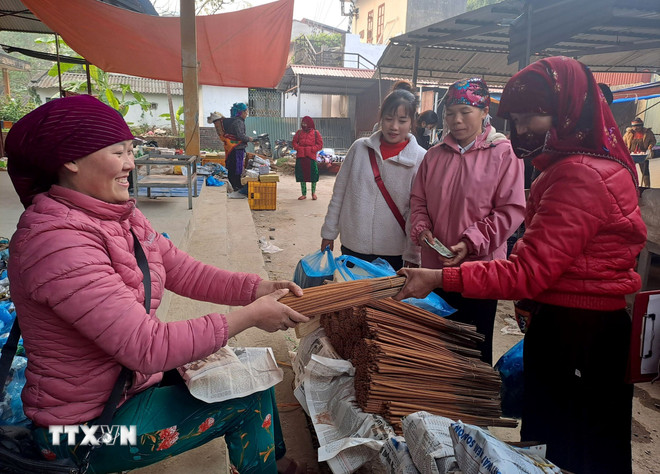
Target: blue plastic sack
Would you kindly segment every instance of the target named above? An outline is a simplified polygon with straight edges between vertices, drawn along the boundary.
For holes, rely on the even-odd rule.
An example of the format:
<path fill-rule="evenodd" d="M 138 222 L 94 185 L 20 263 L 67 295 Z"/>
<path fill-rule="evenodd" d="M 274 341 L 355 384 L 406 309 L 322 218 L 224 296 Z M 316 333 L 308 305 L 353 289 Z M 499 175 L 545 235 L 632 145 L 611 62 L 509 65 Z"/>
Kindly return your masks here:
<path fill-rule="evenodd" d="M 10 300 L 0 302 L 0 335 L 1 335 L 10 331 L 13 324 L 15 318 L 15 314 L 13 304 Z"/>
<path fill-rule="evenodd" d="M 367 278 L 374 278 L 397 275 L 394 269 L 385 259 L 377 258 L 371 262 L 367 262 L 354 256 L 346 255 L 342 255 L 336 259 L 337 270 L 344 280 L 349 281 Z M 443 317 L 453 314 L 456 310 L 445 302 L 440 296 L 435 293 L 431 292 L 428 296 L 422 299 L 414 298 L 408 298 L 402 301 L 410 304 Z"/>
<path fill-rule="evenodd" d="M 209 175 L 206 179 L 206 185 L 209 186 L 214 186 L 218 187 L 219 186 L 223 186 L 226 182 L 219 180 L 214 176 L 213 175 Z"/>
<path fill-rule="evenodd" d="M 339 275 L 346 281 L 350 281 L 368 278 L 376 278 L 395 275 L 397 273 L 390 264 L 384 259 L 378 258 L 371 263 L 356 257 L 348 255 L 342 255 L 335 260 Z"/>
<path fill-rule="evenodd" d="M 0 425 L 28 425 L 30 422 L 24 414 L 21 393 L 26 381 L 25 376 L 25 369 L 27 365 L 27 360 L 25 357 L 15 356 L 12 362 L 8 377 L 8 383 L 4 391 L 0 393 Z"/>
<path fill-rule="evenodd" d="M 493 367 L 500 372 L 502 383 L 500 392 L 502 413 L 504 417 L 521 418 L 524 395 L 523 368 L 523 355 L 524 339 L 522 339 L 504 354 Z"/>
<path fill-rule="evenodd" d="M 298 262 L 294 274 L 293 281 L 302 288 L 307 288 L 321 285 L 326 280 L 332 280 L 336 269 L 335 260 L 331 250 L 327 248 L 323 251 L 320 250 L 304 257 Z"/>

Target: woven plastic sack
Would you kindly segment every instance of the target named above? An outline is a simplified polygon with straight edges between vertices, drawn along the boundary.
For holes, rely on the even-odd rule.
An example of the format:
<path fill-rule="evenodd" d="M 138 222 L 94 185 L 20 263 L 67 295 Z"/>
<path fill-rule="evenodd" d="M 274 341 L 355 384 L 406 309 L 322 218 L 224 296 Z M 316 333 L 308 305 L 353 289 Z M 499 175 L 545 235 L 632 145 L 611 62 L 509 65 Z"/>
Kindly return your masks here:
<path fill-rule="evenodd" d="M 332 280 L 336 269 L 335 260 L 331 250 L 327 248 L 323 251 L 319 250 L 302 258 L 297 265 L 294 274 L 293 281 L 302 288 L 307 288 L 321 285 L 326 280 Z"/>
<path fill-rule="evenodd" d="M 371 262 L 367 262 L 354 256 L 342 255 L 336 259 L 337 271 L 338 278 L 335 280 L 348 281 L 370 278 L 375 278 L 396 275 L 396 272 L 390 264 L 384 259 L 378 258 Z M 440 296 L 432 292 L 424 299 L 408 298 L 402 301 L 410 304 L 443 317 L 450 315 L 456 311 L 453 307 L 449 306 Z"/>
<path fill-rule="evenodd" d="M 502 413 L 504 417 L 521 418 L 522 414 L 522 407 L 524 396 L 523 367 L 523 355 L 524 339 L 521 339 L 518 343 L 511 348 L 499 359 L 494 368 L 500 372 L 502 383 L 500 391 Z"/>

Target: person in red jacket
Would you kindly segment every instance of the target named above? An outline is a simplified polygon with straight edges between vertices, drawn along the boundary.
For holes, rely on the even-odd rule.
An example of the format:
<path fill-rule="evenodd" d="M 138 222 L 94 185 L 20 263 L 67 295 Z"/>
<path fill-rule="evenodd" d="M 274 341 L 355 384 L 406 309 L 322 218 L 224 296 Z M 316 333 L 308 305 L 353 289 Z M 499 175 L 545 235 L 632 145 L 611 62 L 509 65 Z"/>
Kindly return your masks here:
<path fill-rule="evenodd" d="M 323 141 L 320 133 L 315 128 L 314 120 L 308 116 L 304 116 L 301 121 L 301 128 L 297 131 L 292 140 L 292 146 L 296 151 L 296 158 L 295 173 L 296 181 L 301 183 L 301 196 L 297 199 L 302 200 L 306 199 L 307 190 L 306 186 L 306 182 L 311 182 L 312 199 L 317 201 L 317 196 L 315 192 L 317 183 L 319 178 L 319 172 L 316 157 L 317 152 L 323 148 Z"/>
<path fill-rule="evenodd" d="M 646 243 L 646 230 L 638 207 L 637 173 L 605 99 L 588 67 L 571 58 L 553 57 L 535 62 L 512 77 L 502 93 L 499 115 L 512 121 L 511 142 L 517 157 L 530 159 L 540 172 L 530 190 L 525 219 L 526 231 L 516 244 L 508 260 L 476 261 L 439 270 L 423 269 L 403 269 L 399 272 L 408 278 L 397 299 L 425 296 L 436 287 L 472 298 L 521 299 L 529 318 L 524 345 L 524 398 L 521 440 L 547 443 L 547 458 L 562 468 L 575 473 L 631 473 L 631 451 L 632 385 L 625 383 L 631 324 L 624 296 L 640 290 L 640 277 L 634 270 L 636 257 Z"/>

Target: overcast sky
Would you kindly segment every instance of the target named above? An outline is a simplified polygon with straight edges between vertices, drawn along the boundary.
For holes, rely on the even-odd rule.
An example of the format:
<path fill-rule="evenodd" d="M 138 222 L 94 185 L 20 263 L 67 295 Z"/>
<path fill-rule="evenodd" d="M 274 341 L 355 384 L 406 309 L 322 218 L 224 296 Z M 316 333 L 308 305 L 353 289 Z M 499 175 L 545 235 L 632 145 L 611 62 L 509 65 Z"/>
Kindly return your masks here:
<path fill-rule="evenodd" d="M 334 27 L 346 30 L 348 26 L 348 17 L 341 15 L 341 0 L 295 0 L 293 18 L 299 20 L 306 18 Z M 233 4 L 228 4 L 224 11 L 233 11 L 254 6 L 262 5 L 268 3 L 273 0 L 235 0 Z M 161 12 L 178 12 L 179 8 L 179 0 L 151 0 L 157 11 Z M 347 12 L 350 6 L 350 1 L 346 0 L 344 8 Z"/>

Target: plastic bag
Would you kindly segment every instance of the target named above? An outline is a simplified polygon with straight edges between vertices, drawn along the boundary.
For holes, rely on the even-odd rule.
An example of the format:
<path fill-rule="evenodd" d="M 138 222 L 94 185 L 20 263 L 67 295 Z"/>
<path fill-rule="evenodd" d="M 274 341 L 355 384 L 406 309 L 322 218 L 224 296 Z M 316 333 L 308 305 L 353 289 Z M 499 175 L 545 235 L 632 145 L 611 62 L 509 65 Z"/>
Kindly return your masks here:
<path fill-rule="evenodd" d="M 307 288 L 321 285 L 326 280 L 332 280 L 336 269 L 335 260 L 331 250 L 327 248 L 323 251 L 319 250 L 302 258 L 298 263 L 295 270 L 293 280 L 296 283 L 302 288 Z"/>
<path fill-rule="evenodd" d="M 209 186 L 222 186 L 226 183 L 223 181 L 218 180 L 215 176 L 211 175 L 209 175 L 206 179 L 206 185 Z"/>
<path fill-rule="evenodd" d="M 25 357 L 15 356 L 12 362 L 8 377 L 8 382 L 3 392 L 0 392 L 0 425 L 26 425 L 30 422 L 25 415 L 23 411 L 23 406 L 21 398 L 21 393 L 26 381 L 25 376 L 25 369 L 27 365 L 27 360 Z"/>
<path fill-rule="evenodd" d="M 342 255 L 336 259 L 338 279 L 345 281 L 349 281 L 367 278 L 375 278 L 387 276 L 392 276 L 397 273 L 390 264 L 384 259 L 378 258 L 371 262 L 367 262 L 354 256 L 346 255 Z M 408 298 L 402 301 L 410 304 L 443 317 L 453 314 L 456 310 L 450 306 L 438 295 L 432 292 L 426 297 L 422 299 L 412 298 Z"/>
<path fill-rule="evenodd" d="M 521 339 L 518 343 L 511 348 L 499 359 L 494 368 L 500 372 L 502 383 L 500 392 L 502 413 L 504 417 L 521 418 L 524 393 L 523 370 L 523 355 L 524 339 Z"/>

